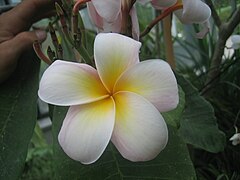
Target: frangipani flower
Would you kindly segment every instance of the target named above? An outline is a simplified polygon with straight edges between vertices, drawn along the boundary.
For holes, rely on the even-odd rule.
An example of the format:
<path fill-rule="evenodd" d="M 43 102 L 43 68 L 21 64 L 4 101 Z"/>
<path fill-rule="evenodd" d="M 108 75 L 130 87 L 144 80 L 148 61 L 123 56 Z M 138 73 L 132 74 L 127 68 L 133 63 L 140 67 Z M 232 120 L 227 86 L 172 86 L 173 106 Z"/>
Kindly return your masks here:
<path fill-rule="evenodd" d="M 240 47 L 240 35 L 233 35 L 230 37 L 232 44 L 231 48 L 235 49 L 239 49 Z"/>
<path fill-rule="evenodd" d="M 128 15 L 131 19 L 132 27 L 132 35 L 134 39 L 138 39 L 139 37 L 139 26 L 135 6 L 130 7 L 132 2 L 132 0 L 91 0 L 91 1 L 87 3 L 87 6 L 90 17 L 92 21 L 98 28 L 100 32 L 108 32 L 125 33 L 126 29 L 125 29 L 128 24 Z"/>
<path fill-rule="evenodd" d="M 240 35 L 232 35 L 227 39 L 224 50 L 224 54 L 222 58 L 224 59 L 228 59 L 226 58 L 230 59 L 234 54 L 234 51 L 238 49 L 240 49 Z"/>
<path fill-rule="evenodd" d="M 182 0 L 183 8 L 184 9 L 176 10 L 174 13 L 183 24 L 191 24 L 195 23 L 200 24 L 204 27 L 203 28 L 197 35 L 198 38 L 202 38 L 209 32 L 210 26 L 209 19 L 211 15 L 211 10 L 208 5 L 203 2 L 200 0 Z"/>
<path fill-rule="evenodd" d="M 84 164 L 89 164 L 95 162 L 101 155 L 111 140 L 124 158 L 133 161 L 145 161 L 153 159 L 166 146 L 168 138 L 168 132 L 167 127 L 163 118 L 159 112 L 169 111 L 175 108 L 178 103 L 178 90 L 175 77 L 169 65 L 165 62 L 161 60 L 150 60 L 139 62 L 138 56 L 141 43 L 123 35 L 112 33 L 101 33 L 96 36 L 94 44 L 94 55 L 96 66 L 96 70 L 89 65 L 78 63 L 68 62 L 57 60 L 46 70 L 40 82 L 39 97 L 43 100 L 49 103 L 64 106 L 70 106 L 61 128 L 58 138 L 60 145 L 68 156 Z"/>
<path fill-rule="evenodd" d="M 230 142 L 231 140 L 233 145 L 237 145 L 240 144 L 240 133 L 237 133 L 233 135 L 230 139 Z"/>
<path fill-rule="evenodd" d="M 209 19 L 211 15 L 211 10 L 208 5 L 203 2 L 200 0 L 151 0 L 151 2 L 154 8 L 159 9 L 165 9 L 174 7 L 176 5 L 182 4 L 183 8 L 178 10 L 174 11 L 174 13 L 183 24 L 191 24 L 195 23 L 203 25 L 203 28 L 201 32 L 197 33 L 197 37 L 199 38 L 203 38 L 208 32 L 210 27 L 209 20 Z"/>

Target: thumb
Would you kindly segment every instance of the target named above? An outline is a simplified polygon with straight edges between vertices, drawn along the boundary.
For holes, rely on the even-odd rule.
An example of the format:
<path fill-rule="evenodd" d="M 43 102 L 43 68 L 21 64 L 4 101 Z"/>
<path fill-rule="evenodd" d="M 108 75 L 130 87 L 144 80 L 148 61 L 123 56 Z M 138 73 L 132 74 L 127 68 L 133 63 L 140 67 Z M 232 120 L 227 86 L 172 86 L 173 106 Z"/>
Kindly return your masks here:
<path fill-rule="evenodd" d="M 9 40 L 9 47 L 12 47 L 13 52 L 11 52 L 17 56 L 21 54 L 24 51 L 31 48 L 34 42 L 37 40 L 41 42 L 42 42 L 46 39 L 47 35 L 45 31 L 43 30 L 38 30 L 34 31 L 22 32 L 16 35 L 13 39 Z"/>

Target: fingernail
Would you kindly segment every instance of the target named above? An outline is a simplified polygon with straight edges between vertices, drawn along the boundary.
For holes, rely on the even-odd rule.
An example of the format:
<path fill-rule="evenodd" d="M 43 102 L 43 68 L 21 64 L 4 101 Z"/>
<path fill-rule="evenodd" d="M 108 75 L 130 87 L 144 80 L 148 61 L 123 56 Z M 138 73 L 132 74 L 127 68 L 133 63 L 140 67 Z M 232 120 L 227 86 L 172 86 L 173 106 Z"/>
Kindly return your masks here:
<path fill-rule="evenodd" d="M 44 41 L 47 37 L 47 33 L 43 30 L 36 30 L 35 32 L 37 37 L 39 41 Z"/>

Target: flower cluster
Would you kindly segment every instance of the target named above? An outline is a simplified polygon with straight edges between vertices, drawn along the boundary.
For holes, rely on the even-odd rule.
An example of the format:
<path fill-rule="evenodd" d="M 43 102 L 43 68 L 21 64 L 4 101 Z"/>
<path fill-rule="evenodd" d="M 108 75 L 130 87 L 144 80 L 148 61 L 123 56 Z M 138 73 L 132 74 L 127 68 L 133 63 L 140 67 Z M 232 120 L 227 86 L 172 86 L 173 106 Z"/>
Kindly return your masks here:
<path fill-rule="evenodd" d="M 114 32 L 126 34 L 128 30 L 128 15 L 131 19 L 131 28 L 132 36 L 135 40 L 139 38 L 139 28 L 137 15 L 133 0 L 93 0 L 87 3 L 88 7 L 88 11 L 93 23 L 97 26 L 100 32 Z M 197 35 L 198 38 L 203 38 L 208 32 L 210 27 L 209 20 L 211 13 L 209 6 L 200 0 L 137 0 L 137 2 L 145 3 L 150 2 L 155 9 L 163 10 L 163 13 L 167 12 L 174 12 L 174 13 L 182 23 L 187 24 L 191 24 L 195 23 L 200 24 L 204 27 Z"/>

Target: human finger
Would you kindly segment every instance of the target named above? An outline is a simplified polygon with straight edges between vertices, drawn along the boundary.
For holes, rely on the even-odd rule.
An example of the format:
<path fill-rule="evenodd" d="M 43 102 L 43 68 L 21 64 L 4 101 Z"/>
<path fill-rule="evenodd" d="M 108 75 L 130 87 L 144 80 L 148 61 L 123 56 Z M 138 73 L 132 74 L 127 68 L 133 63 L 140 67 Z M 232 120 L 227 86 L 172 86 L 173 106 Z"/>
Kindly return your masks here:
<path fill-rule="evenodd" d="M 27 31 L 19 33 L 19 34 L 10 40 L 6 42 L 5 41 L 6 46 L 11 47 L 13 47 L 11 53 L 14 54 L 19 55 L 26 50 L 32 47 L 32 44 L 36 41 L 37 41 L 41 42 L 45 40 L 47 36 L 47 33 L 43 30 L 36 30 L 34 31 Z"/>
<path fill-rule="evenodd" d="M 40 17 L 45 14 L 54 10 L 54 1 L 50 0 L 25 0 L 17 6 L 11 10 L 1 15 L 0 24 L 1 29 L 12 32 L 14 34 L 16 34 L 20 32 L 28 29 L 34 21 L 38 20 L 38 17 Z"/>
<path fill-rule="evenodd" d="M 35 30 L 37 31 L 28 32 L 28 31 L 20 33 L 18 35 L 11 39 L 0 44 L 0 60 L 1 58 L 0 65 L 0 83 L 7 79 L 14 70 L 16 68 L 17 62 L 22 52 L 32 47 L 33 42 L 37 40 L 41 42 L 45 40 L 47 35 L 45 31 L 41 30 Z"/>

